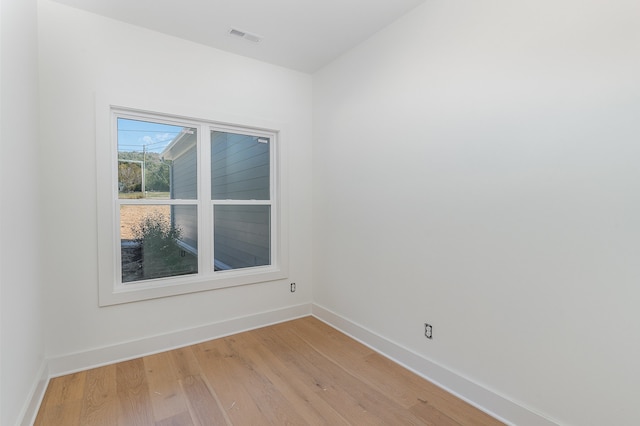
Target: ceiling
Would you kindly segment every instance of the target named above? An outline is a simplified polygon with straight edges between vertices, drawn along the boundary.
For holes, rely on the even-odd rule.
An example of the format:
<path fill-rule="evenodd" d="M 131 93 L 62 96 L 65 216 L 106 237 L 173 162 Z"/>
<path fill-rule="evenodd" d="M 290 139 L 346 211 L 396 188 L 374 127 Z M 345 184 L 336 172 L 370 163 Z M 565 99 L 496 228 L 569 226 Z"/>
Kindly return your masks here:
<path fill-rule="evenodd" d="M 420 0 L 53 0 L 60 3 L 118 20 L 266 62 L 308 73 L 313 73 L 424 1 Z M 263 37 L 258 43 L 228 34 L 232 28 Z"/>

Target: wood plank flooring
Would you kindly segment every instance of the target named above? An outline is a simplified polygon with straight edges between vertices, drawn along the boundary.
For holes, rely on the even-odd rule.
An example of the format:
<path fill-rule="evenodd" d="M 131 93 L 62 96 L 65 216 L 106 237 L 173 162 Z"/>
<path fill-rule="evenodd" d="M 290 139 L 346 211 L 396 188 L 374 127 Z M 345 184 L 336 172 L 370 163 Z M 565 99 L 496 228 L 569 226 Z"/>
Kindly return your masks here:
<path fill-rule="evenodd" d="M 439 426 L 460 425 L 497 425 L 501 423 L 311 316 L 191 346 L 52 379 L 49 384 L 35 422 L 35 426 L 112 425 L 132 426 L 249 425 L 427 425 Z"/>

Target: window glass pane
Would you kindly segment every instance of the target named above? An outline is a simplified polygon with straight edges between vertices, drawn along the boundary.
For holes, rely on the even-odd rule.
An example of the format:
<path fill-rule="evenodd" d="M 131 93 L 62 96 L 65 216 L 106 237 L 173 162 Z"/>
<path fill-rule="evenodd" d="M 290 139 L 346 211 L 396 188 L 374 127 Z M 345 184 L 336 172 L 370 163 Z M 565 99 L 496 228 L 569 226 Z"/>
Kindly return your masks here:
<path fill-rule="evenodd" d="M 120 209 L 120 221 L 122 272 L 122 283 L 142 280 L 197 273 L 198 269 L 197 260 L 197 206 L 186 205 L 122 205 Z"/>
<path fill-rule="evenodd" d="M 196 145 L 197 133 L 195 128 L 176 126 L 153 122 L 118 118 L 117 122 L 118 146 L 118 186 L 120 199 L 138 199 L 142 198 L 159 199 L 196 199 L 197 185 L 196 181 L 197 171 Z"/>
<path fill-rule="evenodd" d="M 225 132 L 211 131 L 211 175 L 212 199 L 217 200 L 233 199 L 238 200 L 268 200 L 270 196 L 270 156 L 269 152 L 271 141 L 267 138 Z"/>
<path fill-rule="evenodd" d="M 214 264 L 215 270 L 225 270 L 267 265 L 271 264 L 270 229 L 270 206 L 258 205 L 215 205 L 214 210 Z"/>

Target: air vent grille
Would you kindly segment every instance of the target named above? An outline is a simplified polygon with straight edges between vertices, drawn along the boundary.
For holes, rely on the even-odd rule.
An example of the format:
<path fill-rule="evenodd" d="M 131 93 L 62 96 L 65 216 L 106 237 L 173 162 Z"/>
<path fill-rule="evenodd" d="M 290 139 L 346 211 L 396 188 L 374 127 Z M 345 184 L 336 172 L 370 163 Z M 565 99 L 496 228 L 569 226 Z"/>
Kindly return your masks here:
<path fill-rule="evenodd" d="M 236 37 L 242 38 L 248 41 L 250 41 L 256 43 L 260 42 L 263 38 L 264 37 L 254 34 L 250 33 L 240 30 L 232 28 L 229 31 L 229 35 Z"/>

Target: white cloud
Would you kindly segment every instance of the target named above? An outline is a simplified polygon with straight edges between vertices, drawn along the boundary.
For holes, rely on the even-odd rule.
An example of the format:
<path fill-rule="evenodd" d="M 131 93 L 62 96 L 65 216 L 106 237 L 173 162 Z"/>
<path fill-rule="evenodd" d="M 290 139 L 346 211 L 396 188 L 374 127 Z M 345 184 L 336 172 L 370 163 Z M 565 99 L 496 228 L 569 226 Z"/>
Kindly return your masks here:
<path fill-rule="evenodd" d="M 153 135 L 147 135 L 143 136 L 140 140 L 144 145 L 148 145 L 162 143 L 170 141 L 176 136 L 170 133 L 158 133 Z"/>
<path fill-rule="evenodd" d="M 167 133 L 163 133 L 165 134 L 156 134 L 155 137 L 156 141 L 161 142 L 162 142 L 173 139 L 174 137 L 174 135 Z"/>

